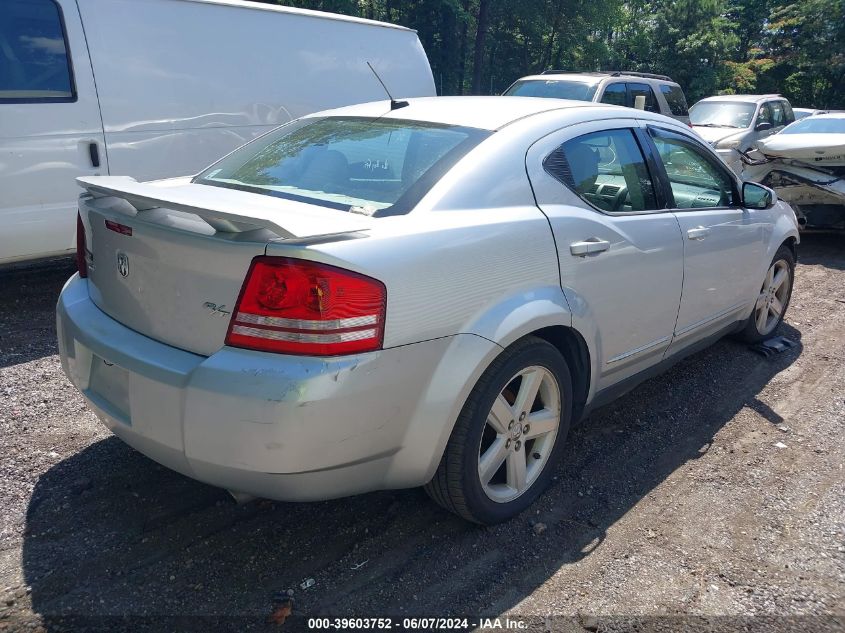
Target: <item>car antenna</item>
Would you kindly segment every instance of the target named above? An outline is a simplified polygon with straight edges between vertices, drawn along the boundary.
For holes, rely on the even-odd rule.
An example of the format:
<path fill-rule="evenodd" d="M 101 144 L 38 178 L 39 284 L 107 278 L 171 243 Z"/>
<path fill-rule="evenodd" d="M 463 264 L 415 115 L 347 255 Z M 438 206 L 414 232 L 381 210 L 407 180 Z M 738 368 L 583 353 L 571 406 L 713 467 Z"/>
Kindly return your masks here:
<path fill-rule="evenodd" d="M 399 101 L 393 98 L 393 97 L 384 83 L 368 60 L 366 63 L 379 82 L 390 99 L 390 107 L 391 111 L 399 109 L 407 106 L 410 104 L 406 101 Z"/>

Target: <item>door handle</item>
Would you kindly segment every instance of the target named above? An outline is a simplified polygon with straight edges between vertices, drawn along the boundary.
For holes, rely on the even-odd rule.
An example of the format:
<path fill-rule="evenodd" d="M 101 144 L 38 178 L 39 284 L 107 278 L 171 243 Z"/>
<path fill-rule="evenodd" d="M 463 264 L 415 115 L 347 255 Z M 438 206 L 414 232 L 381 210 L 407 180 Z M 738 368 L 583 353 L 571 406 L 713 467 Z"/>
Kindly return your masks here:
<path fill-rule="evenodd" d="M 702 227 L 697 227 L 688 230 L 687 233 L 688 239 L 693 240 L 703 240 L 709 235 L 710 231 L 708 228 Z"/>
<path fill-rule="evenodd" d="M 583 241 L 570 244 L 570 251 L 573 256 L 585 256 L 589 254 L 598 253 L 606 251 L 610 248 L 610 242 L 608 241 L 593 237 Z"/>
<path fill-rule="evenodd" d="M 95 142 L 90 142 L 88 147 L 90 160 L 93 167 L 96 168 L 100 167 L 100 160 L 98 144 Z"/>

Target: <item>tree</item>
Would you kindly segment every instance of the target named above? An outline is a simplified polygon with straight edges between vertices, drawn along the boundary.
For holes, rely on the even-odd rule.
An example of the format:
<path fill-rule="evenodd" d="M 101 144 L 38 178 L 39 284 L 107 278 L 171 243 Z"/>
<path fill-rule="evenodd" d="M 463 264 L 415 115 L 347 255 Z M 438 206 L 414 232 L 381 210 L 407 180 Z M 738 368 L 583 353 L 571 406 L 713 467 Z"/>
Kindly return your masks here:
<path fill-rule="evenodd" d="M 429 57 L 439 94 L 498 94 L 519 77 L 552 67 L 578 71 L 607 69 L 648 71 L 670 75 L 683 86 L 690 101 L 717 93 L 781 92 L 799 105 L 845 109 L 845 0 L 522 0 L 518 2 L 499 0 L 278 0 L 282 4 L 389 21 L 416 29 Z"/>
<path fill-rule="evenodd" d="M 486 37 L 489 26 L 489 22 L 490 0 L 479 0 L 476 24 L 476 32 L 474 48 L 472 88 L 473 94 L 481 94 L 481 86 L 484 58 Z"/>

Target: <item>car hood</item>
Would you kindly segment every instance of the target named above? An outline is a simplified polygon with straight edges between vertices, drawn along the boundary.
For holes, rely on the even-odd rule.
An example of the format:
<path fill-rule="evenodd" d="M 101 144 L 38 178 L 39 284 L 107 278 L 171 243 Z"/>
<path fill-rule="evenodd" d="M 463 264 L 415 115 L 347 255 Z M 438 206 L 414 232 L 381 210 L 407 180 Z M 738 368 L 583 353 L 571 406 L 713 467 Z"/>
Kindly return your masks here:
<path fill-rule="evenodd" d="M 785 152 L 791 153 L 805 150 L 804 154 L 815 156 L 841 155 L 845 152 L 845 134 L 825 133 L 808 133 L 806 134 L 778 134 L 760 141 L 758 145 L 764 153 L 771 154 Z"/>
<path fill-rule="evenodd" d="M 719 128 L 693 125 L 693 129 L 706 141 L 711 144 L 736 135 L 742 135 L 747 131 L 746 129 L 728 128 Z"/>

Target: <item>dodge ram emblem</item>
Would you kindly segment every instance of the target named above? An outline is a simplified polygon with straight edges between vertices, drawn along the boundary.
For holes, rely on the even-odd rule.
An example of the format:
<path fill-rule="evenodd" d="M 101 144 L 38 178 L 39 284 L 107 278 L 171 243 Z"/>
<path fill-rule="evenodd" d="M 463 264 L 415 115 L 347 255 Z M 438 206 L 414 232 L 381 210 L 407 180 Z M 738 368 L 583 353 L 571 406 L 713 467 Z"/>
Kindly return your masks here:
<path fill-rule="evenodd" d="M 129 276 L 129 265 L 128 256 L 123 253 L 117 253 L 117 269 L 120 275 L 125 278 Z"/>

